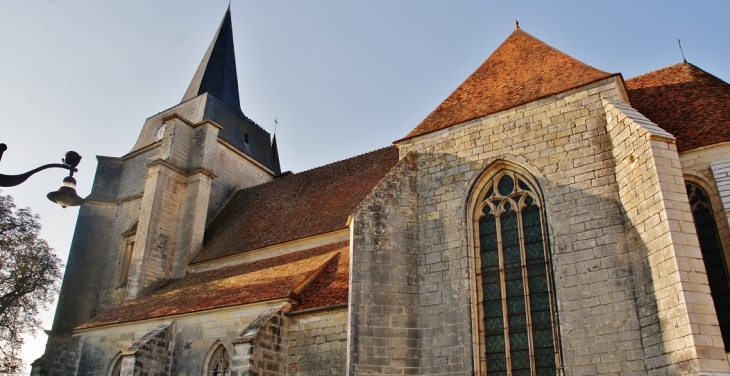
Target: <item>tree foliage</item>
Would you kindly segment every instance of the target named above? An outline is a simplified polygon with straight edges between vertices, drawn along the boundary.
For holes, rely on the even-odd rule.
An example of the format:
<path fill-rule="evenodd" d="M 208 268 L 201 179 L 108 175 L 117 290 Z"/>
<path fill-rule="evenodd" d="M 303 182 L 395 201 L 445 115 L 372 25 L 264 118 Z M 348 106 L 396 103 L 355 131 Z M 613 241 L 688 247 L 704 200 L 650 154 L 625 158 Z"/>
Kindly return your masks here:
<path fill-rule="evenodd" d="M 46 308 L 53 300 L 57 293 L 61 276 L 62 263 L 47 242 L 39 237 L 41 227 L 39 215 L 31 213 L 29 208 L 16 209 L 12 197 L 0 194 L 0 374 L 17 374 L 23 370 L 21 351 L 23 343 L 22 334 L 29 333 L 33 334 L 40 328 L 41 322 L 37 317 L 40 310 Z"/>

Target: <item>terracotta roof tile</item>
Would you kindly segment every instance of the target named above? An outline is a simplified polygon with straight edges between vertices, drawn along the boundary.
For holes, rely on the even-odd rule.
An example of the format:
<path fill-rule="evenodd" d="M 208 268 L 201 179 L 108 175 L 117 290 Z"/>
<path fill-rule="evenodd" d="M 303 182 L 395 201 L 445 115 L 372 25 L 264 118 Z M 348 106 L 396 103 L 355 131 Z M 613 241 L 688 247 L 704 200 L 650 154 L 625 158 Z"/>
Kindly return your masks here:
<path fill-rule="evenodd" d="M 202 262 L 285 242 L 334 231 L 346 228 L 347 217 L 398 161 L 398 149 L 392 146 L 297 174 L 288 175 L 271 182 L 236 192 L 226 206 L 206 230 L 203 249 L 193 262 Z"/>
<path fill-rule="evenodd" d="M 298 297 L 300 303 L 293 307 L 292 311 L 297 311 L 305 309 L 331 306 L 337 304 L 347 303 L 349 290 L 349 247 L 343 247 L 340 251 L 321 273 Z"/>
<path fill-rule="evenodd" d="M 718 78 L 689 63 L 680 63 L 630 79 L 626 81 L 627 92 L 632 106 L 655 123 L 677 138 L 677 148 L 680 152 L 718 143 L 730 141 L 730 85 Z"/>
<path fill-rule="evenodd" d="M 347 253 L 348 243 L 343 242 L 258 261 L 199 273 L 192 273 L 179 280 L 175 280 L 156 288 L 137 299 L 126 301 L 111 309 L 100 314 L 90 321 L 76 328 L 81 329 L 126 322 L 130 322 L 173 315 L 246 304 L 289 297 L 297 298 L 289 293 L 318 271 L 325 272 L 332 269 L 326 268 L 325 263 L 336 265 L 334 257 L 342 258 L 342 253 Z M 321 293 L 337 290 L 330 288 L 312 290 Z"/>
<path fill-rule="evenodd" d="M 407 139 L 433 132 L 461 123 L 501 111 L 585 85 L 611 76 L 610 74 L 589 66 L 551 47 L 520 29 L 516 29 L 475 72 L 414 129 L 403 139 Z"/>

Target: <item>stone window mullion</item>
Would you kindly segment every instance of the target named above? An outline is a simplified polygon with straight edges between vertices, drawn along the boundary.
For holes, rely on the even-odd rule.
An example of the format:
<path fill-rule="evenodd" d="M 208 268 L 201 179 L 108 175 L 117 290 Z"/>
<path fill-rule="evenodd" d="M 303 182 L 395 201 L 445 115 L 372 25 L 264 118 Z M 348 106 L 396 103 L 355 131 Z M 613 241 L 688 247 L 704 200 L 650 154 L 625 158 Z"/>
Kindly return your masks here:
<path fill-rule="evenodd" d="M 526 317 L 527 323 L 528 342 L 530 358 L 530 368 L 532 373 L 534 373 L 536 369 L 535 360 L 535 353 L 532 322 L 530 303 L 530 299 L 528 298 L 530 295 L 527 264 L 525 237 L 523 225 L 522 202 L 522 198 L 521 196 L 516 200 L 519 208 L 517 212 L 520 250 L 521 255 L 522 271 Z"/>
<path fill-rule="evenodd" d="M 510 345 L 509 338 L 509 330 L 506 292 L 505 269 L 504 258 L 501 251 L 502 247 L 502 237 L 501 216 L 502 212 L 497 209 L 501 207 L 501 199 L 495 206 L 497 214 L 495 217 L 497 245 L 497 252 L 499 263 L 499 275 L 501 295 L 502 315 L 503 320 L 504 336 L 505 358 L 507 369 L 511 369 Z"/>

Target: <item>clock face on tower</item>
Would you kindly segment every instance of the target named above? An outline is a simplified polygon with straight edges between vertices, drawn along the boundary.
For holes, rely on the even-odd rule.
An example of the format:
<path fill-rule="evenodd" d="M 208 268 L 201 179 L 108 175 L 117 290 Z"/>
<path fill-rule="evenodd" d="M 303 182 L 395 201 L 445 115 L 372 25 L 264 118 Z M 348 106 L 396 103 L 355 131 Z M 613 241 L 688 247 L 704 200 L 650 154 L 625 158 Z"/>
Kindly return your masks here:
<path fill-rule="evenodd" d="M 165 130 L 165 126 L 163 123 L 157 130 L 155 134 L 155 140 L 158 141 L 162 139 L 164 135 Z"/>

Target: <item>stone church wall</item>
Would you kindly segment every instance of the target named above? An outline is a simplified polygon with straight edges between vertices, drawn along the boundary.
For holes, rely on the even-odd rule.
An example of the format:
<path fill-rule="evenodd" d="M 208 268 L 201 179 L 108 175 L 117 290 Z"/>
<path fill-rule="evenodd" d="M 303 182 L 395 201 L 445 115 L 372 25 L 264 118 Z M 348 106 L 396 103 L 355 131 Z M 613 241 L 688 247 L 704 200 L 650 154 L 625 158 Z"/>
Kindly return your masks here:
<path fill-rule="evenodd" d="M 417 243 L 416 183 L 415 162 L 412 155 L 408 155 L 396 164 L 352 214 L 351 225 L 351 255 L 348 358 L 348 374 L 374 374 L 387 375 L 418 374 L 418 287 L 419 283 L 417 269 L 419 258 Z"/>
<path fill-rule="evenodd" d="M 533 173 L 542 190 L 546 214 L 552 266 L 555 282 L 563 367 L 566 374 L 574 375 L 619 373 L 628 374 L 644 372 L 643 357 L 630 260 L 626 250 L 622 211 L 616 183 L 611 141 L 607 133 L 602 98 L 621 100 L 624 96 L 618 79 L 612 78 L 399 143 L 401 156 L 414 152 L 417 157 L 419 276 L 420 375 L 471 374 L 479 365 L 473 330 L 472 300 L 477 291 L 471 276 L 475 263 L 471 237 L 468 233 L 466 204 L 472 187 L 485 169 L 498 160 L 517 165 Z"/>
<path fill-rule="evenodd" d="M 121 369 L 121 376 L 139 376 L 143 375 L 156 376 L 165 376 L 169 374 L 172 351 L 170 346 L 173 334 L 172 326 L 171 322 L 164 322 L 143 337 L 130 348 L 124 351 L 134 362 L 128 361 L 123 363 Z"/>
<path fill-rule="evenodd" d="M 605 101 L 607 122 L 616 161 L 616 176 L 623 208 L 627 219 L 626 226 L 629 253 L 631 257 L 646 367 L 649 374 L 695 374 L 701 371 L 730 372 L 723 346 L 718 325 L 689 205 L 680 163 L 673 137 L 627 105 Z"/>
<path fill-rule="evenodd" d="M 287 362 L 287 375 L 295 375 L 323 376 L 328 375 L 346 375 L 347 327 L 347 307 L 342 308 L 315 312 L 290 314 L 289 347 L 289 354 Z"/>
<path fill-rule="evenodd" d="M 31 364 L 31 376 L 54 376 L 75 375 L 77 370 L 80 352 L 80 335 L 75 335 L 68 338 L 52 350 L 48 352 Z"/>
<path fill-rule="evenodd" d="M 115 275 L 120 256 L 124 246 L 121 234 L 126 231 L 139 216 L 139 195 L 143 190 L 149 160 L 158 154 L 158 148 L 154 148 L 125 160 L 121 158 L 98 157 L 99 162 L 91 194 L 86 198 L 87 202 L 80 209 L 76 228 L 84 230 L 75 231 L 58 305 L 52 333 L 49 339 L 50 349 L 66 337 L 72 328 L 83 323 L 122 298 L 124 294 L 117 291 Z"/>
<path fill-rule="evenodd" d="M 289 310 L 291 306 L 287 305 L 282 307 L 269 309 L 261 314 L 244 329 L 239 337 L 233 340 L 234 349 L 231 359 L 231 376 L 285 376 L 287 372 L 287 362 L 289 339 L 289 320 L 284 313 Z"/>
<path fill-rule="evenodd" d="M 53 330 L 49 338 L 47 349 L 52 349 L 70 335 L 74 327 L 95 316 L 98 311 L 97 298 L 100 288 L 105 285 L 98 283 L 104 279 L 104 272 L 107 266 L 107 253 L 105 245 L 111 236 L 109 230 L 113 225 L 116 212 L 116 205 L 86 203 L 81 207 L 76 225 L 76 234 L 72 242 L 71 249 L 75 251 L 69 253 L 66 263 L 67 268 L 64 277 L 64 281 L 60 293 L 56 313 L 57 317 L 53 325 Z"/>
<path fill-rule="evenodd" d="M 147 175 L 147 165 L 153 160 L 157 158 L 160 152 L 160 143 L 148 150 L 132 156 L 124 161 L 124 168 L 121 175 L 114 177 L 120 181 L 119 191 L 116 198 L 118 200 L 123 200 L 143 193 L 144 188 Z"/>
<path fill-rule="evenodd" d="M 282 306 L 285 302 L 273 301 L 268 303 L 256 304 L 243 308 L 239 307 L 215 310 L 171 318 L 174 322 L 172 337 L 173 344 L 171 349 L 172 359 L 170 375 L 200 375 L 203 371 L 203 366 L 212 347 L 221 343 L 227 348 L 229 355 L 233 353 L 232 341 L 239 336 L 243 330 L 265 310 Z M 79 363 L 79 374 L 104 376 L 111 366 L 110 360 L 115 359 L 120 352 L 126 350 L 156 328 L 164 321 L 171 319 L 167 318 L 163 320 L 152 320 L 144 322 L 117 325 L 80 331 L 81 337 L 81 355 Z"/>

